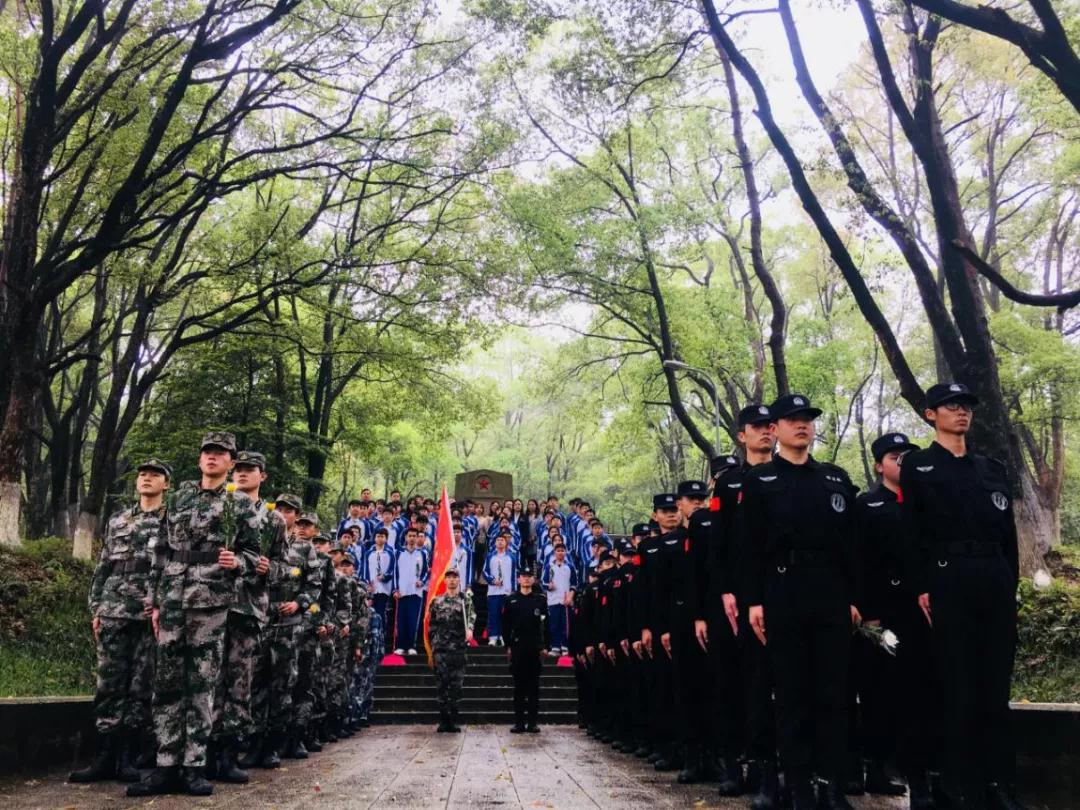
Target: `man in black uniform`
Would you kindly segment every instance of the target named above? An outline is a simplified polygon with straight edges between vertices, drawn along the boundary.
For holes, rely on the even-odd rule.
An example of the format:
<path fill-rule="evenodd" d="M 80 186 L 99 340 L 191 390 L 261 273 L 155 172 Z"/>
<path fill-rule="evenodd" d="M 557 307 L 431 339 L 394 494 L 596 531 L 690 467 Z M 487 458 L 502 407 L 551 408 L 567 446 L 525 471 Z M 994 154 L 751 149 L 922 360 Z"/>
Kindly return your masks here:
<path fill-rule="evenodd" d="M 630 549 L 630 562 L 620 566 L 624 582 L 618 602 L 620 647 L 625 658 L 623 659 L 629 681 L 629 692 L 634 710 L 629 712 L 634 747 L 631 751 L 638 758 L 647 758 L 652 751 L 649 741 L 648 686 L 645 657 L 640 638 L 640 629 L 635 620 L 636 611 L 635 600 L 638 596 L 636 589 L 641 564 L 640 545 L 649 535 L 649 524 L 642 523 L 632 526 Z"/>
<path fill-rule="evenodd" d="M 779 398 L 769 407 L 780 449 L 773 461 L 748 470 L 744 480 L 742 505 L 745 549 L 750 558 L 745 586 L 751 628 L 769 651 L 775 680 L 780 751 L 794 810 L 808 810 L 816 805 L 812 779 L 815 771 L 827 780 L 821 799 L 821 807 L 851 809 L 842 789 L 845 766 L 846 684 L 852 623 L 860 620 L 855 602 L 854 527 L 854 499 L 856 490 L 843 468 L 815 460 L 809 452 L 814 439 L 814 420 L 820 413 L 803 394 L 791 394 Z"/>
<path fill-rule="evenodd" d="M 518 591 L 506 598 L 502 613 L 502 636 L 507 646 L 507 653 L 514 682 L 514 700 L 515 724 L 511 730 L 515 733 L 537 733 L 539 689 L 542 661 L 548 652 L 547 629 L 546 625 L 547 609 L 546 598 L 534 589 L 534 573 L 531 567 L 523 566 L 518 573 Z"/>
<path fill-rule="evenodd" d="M 591 615 L 591 627 L 589 639 L 589 657 L 595 668 L 594 698 L 599 716 L 595 736 L 601 743 L 608 744 L 614 743 L 616 722 L 619 711 L 618 694 L 615 688 L 614 653 L 608 634 L 610 628 L 616 571 L 616 557 L 605 550 L 598 555 L 596 569 L 599 574 L 595 595 L 596 600 Z"/>
<path fill-rule="evenodd" d="M 571 620 L 568 635 L 569 650 L 574 659 L 574 671 L 578 697 L 578 728 L 593 729 L 596 716 L 593 700 L 593 668 L 587 659 L 587 610 L 591 609 L 588 602 L 590 588 L 594 591 L 593 598 L 599 573 L 594 569 L 588 569 L 586 584 L 575 591 L 571 613 Z"/>
<path fill-rule="evenodd" d="M 658 655 L 670 664 L 657 636 L 654 647 L 653 620 L 651 616 L 653 587 L 652 580 L 657 566 L 661 532 L 660 519 L 671 529 L 678 525 L 679 517 L 674 494 L 665 493 L 653 496 L 653 519 L 649 525 L 649 535 L 641 540 L 637 548 L 640 565 L 631 596 L 633 625 L 630 630 L 634 652 L 641 657 L 645 682 L 644 693 L 648 701 L 640 708 L 648 718 L 649 729 L 648 740 L 650 750 L 645 758 L 653 765 L 662 760 L 672 742 L 670 668 L 658 660 Z M 658 683 L 658 676 L 665 668 L 668 674 L 666 681 Z M 665 762 L 665 769 L 670 770 L 670 766 Z"/>
<path fill-rule="evenodd" d="M 618 544 L 618 565 L 611 583 L 611 596 L 605 615 L 606 621 L 605 636 L 614 668 L 615 691 L 624 699 L 617 701 L 618 710 L 615 715 L 613 748 L 621 753 L 634 753 L 642 743 L 644 736 L 640 712 L 626 711 L 625 698 L 630 698 L 634 706 L 640 705 L 640 691 L 634 667 L 635 654 L 630 647 L 627 616 L 630 605 L 630 593 L 636 573 L 636 551 L 630 540 Z"/>
<path fill-rule="evenodd" d="M 865 786 L 868 793 L 902 796 L 905 788 L 888 778 L 885 765 L 896 753 L 910 784 L 912 809 L 923 810 L 932 806 L 927 778 L 928 754 L 934 740 L 935 714 L 929 710 L 934 703 L 926 666 L 932 661 L 930 629 L 918 610 L 917 596 L 906 571 L 915 539 L 904 531 L 899 500 L 901 461 L 908 452 L 919 449 L 904 433 L 890 432 L 878 438 L 870 445 L 880 483 L 856 498 L 857 553 L 859 590 L 857 604 L 865 624 L 892 630 L 902 641 L 893 657 L 865 639 L 857 638 L 853 651 L 862 727 L 862 744 L 868 759 Z"/>
<path fill-rule="evenodd" d="M 935 439 L 929 448 L 906 455 L 901 470 L 902 510 L 909 534 L 917 543 L 912 575 L 921 608 L 933 626 L 944 708 L 944 746 L 943 779 L 951 800 L 963 807 L 1020 808 L 1011 790 L 1016 761 L 1010 738 L 1009 699 L 1015 648 L 1018 551 L 1010 485 L 1004 464 L 967 449 L 966 438 L 978 400 L 965 385 L 957 383 L 938 383 L 927 391 L 926 419 L 934 425 Z"/>

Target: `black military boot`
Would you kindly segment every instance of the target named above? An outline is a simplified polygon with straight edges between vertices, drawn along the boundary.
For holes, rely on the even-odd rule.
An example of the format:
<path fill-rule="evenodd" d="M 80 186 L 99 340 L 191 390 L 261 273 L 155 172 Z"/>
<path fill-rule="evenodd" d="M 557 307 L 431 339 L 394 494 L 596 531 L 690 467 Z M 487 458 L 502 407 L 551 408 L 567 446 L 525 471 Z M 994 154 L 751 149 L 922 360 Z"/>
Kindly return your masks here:
<path fill-rule="evenodd" d="M 70 773 L 68 781 L 74 783 L 87 783 L 115 779 L 117 771 L 117 750 L 119 746 L 119 734 L 114 732 L 106 735 L 95 733 L 95 754 L 88 767 Z"/>
<path fill-rule="evenodd" d="M 334 723 L 333 719 L 329 715 L 323 720 L 322 727 L 321 739 L 328 743 L 336 743 L 339 739 L 335 732 Z"/>
<path fill-rule="evenodd" d="M 462 730 L 459 724 L 459 716 L 457 707 L 456 706 L 450 709 L 449 732 L 454 733 L 460 733 Z"/>
<path fill-rule="evenodd" d="M 779 806 L 779 781 L 776 761 L 766 761 L 759 764 L 760 772 L 760 781 L 757 794 L 751 799 L 750 805 L 753 810 L 776 810 Z"/>
<path fill-rule="evenodd" d="M 531 717 L 526 727 L 526 731 L 531 734 L 535 734 L 540 733 L 540 729 L 538 725 L 536 717 Z"/>
<path fill-rule="evenodd" d="M 261 757 L 258 763 L 260 767 L 267 769 L 275 769 L 281 767 L 281 752 L 284 741 L 284 736 L 280 733 L 269 733 L 267 737 L 261 753 Z"/>
<path fill-rule="evenodd" d="M 173 793 L 178 792 L 181 788 L 179 777 L 179 769 L 174 766 L 171 767 L 155 767 L 147 776 L 137 783 L 129 785 L 125 794 L 130 797 L 140 797 Z"/>
<path fill-rule="evenodd" d="M 824 810 L 855 810 L 846 797 L 845 791 L 835 780 L 831 780 L 823 785 L 820 789 L 818 806 Z"/>
<path fill-rule="evenodd" d="M 322 751 L 324 746 L 318 735 L 315 723 L 309 728 L 307 736 L 302 739 L 298 739 L 298 746 L 303 746 L 306 752 L 317 753 Z M 300 758 L 307 758 L 305 757 L 297 757 Z"/>
<path fill-rule="evenodd" d="M 440 710 L 440 720 L 436 730 L 439 733 L 444 733 L 449 732 L 450 721 L 449 714 L 446 710 Z"/>
<path fill-rule="evenodd" d="M 871 760 L 867 768 L 865 783 L 865 792 L 874 795 L 881 795 L 900 796 L 906 794 L 906 788 L 904 784 L 891 778 L 883 761 L 877 760 Z"/>
<path fill-rule="evenodd" d="M 685 747 L 684 768 L 677 774 L 676 781 L 681 784 L 694 784 L 703 780 L 703 769 L 702 765 L 703 751 L 699 745 L 689 744 Z"/>
<path fill-rule="evenodd" d="M 990 783 L 986 789 L 986 807 L 990 810 L 1025 810 L 1025 807 L 1016 797 L 1011 786 L 1000 783 Z"/>
<path fill-rule="evenodd" d="M 141 775 L 135 763 L 136 759 L 136 753 L 140 736 L 139 732 L 125 732 L 118 745 L 116 768 L 117 779 L 122 782 L 133 783 L 137 782 L 141 779 Z"/>
<path fill-rule="evenodd" d="M 731 755 L 723 759 L 718 790 L 720 797 L 733 797 L 742 795 L 745 791 L 742 767 L 737 756 Z"/>
<path fill-rule="evenodd" d="M 212 784 L 204 775 L 205 768 L 189 767 L 185 767 L 180 770 L 180 782 L 182 791 L 188 795 L 197 796 L 207 796 L 212 795 L 214 789 Z"/>
<path fill-rule="evenodd" d="M 511 729 L 511 733 L 517 734 L 524 733 L 526 730 L 524 722 L 524 718 L 521 716 L 515 716 L 515 725 Z"/>
<path fill-rule="evenodd" d="M 935 803 L 932 796 L 928 774 L 924 771 L 912 771 L 907 774 L 910 795 L 909 802 L 910 810 L 933 810 Z"/>
<path fill-rule="evenodd" d="M 237 763 L 235 741 L 230 738 L 221 741 L 220 752 L 218 759 L 217 778 L 220 781 L 237 784 L 246 784 L 249 780 L 249 775 L 246 771 L 239 768 Z"/>
<path fill-rule="evenodd" d="M 308 759 L 308 751 L 301 741 L 298 733 L 293 733 L 286 738 L 282 752 L 283 759 Z"/>
<path fill-rule="evenodd" d="M 248 741 L 248 746 L 245 753 L 238 759 L 237 764 L 240 768 L 247 769 L 257 767 L 263 758 L 264 749 L 267 744 L 267 736 L 262 734 L 255 734 L 250 737 Z"/>

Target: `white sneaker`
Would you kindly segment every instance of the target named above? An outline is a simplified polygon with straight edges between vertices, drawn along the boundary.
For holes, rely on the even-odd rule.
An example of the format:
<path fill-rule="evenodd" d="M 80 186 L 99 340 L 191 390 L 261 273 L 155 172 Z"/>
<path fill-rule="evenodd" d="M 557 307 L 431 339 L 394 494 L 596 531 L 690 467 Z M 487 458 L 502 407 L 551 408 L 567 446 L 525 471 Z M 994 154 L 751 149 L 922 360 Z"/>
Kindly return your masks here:
<path fill-rule="evenodd" d="M 404 649 L 399 648 L 394 650 L 394 654 L 397 655 L 401 656 L 405 654 L 405 653 Z"/>
<path fill-rule="evenodd" d="M 497 639 L 496 637 L 493 637 L 489 638 L 488 646 L 492 646 L 493 647 L 498 646 Z"/>
<path fill-rule="evenodd" d="M 505 646 L 503 640 L 500 635 L 500 637 L 497 637 L 497 644 L 500 648 L 501 647 Z"/>
<path fill-rule="evenodd" d="M 408 655 L 417 655 L 417 650 L 415 649 L 409 649 L 408 651 Z"/>

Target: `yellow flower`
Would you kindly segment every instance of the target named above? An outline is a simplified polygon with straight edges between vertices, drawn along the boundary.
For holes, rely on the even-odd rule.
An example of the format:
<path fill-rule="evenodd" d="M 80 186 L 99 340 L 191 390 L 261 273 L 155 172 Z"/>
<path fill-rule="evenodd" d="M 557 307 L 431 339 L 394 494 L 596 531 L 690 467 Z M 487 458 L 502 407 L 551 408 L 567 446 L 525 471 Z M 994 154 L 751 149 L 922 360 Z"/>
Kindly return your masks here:
<path fill-rule="evenodd" d="M 231 493 L 235 492 L 237 488 L 235 483 L 230 482 L 225 485 L 226 492 Z"/>
<path fill-rule="evenodd" d="M 321 607 L 316 603 L 310 604 L 309 611 L 310 613 L 315 614 L 319 612 Z"/>
<path fill-rule="evenodd" d="M 297 567 L 293 567 L 290 571 L 290 576 L 294 578 L 298 578 L 301 573 L 301 569 Z"/>
<path fill-rule="evenodd" d="M 274 511 L 276 508 L 276 502 L 266 502 L 265 506 L 268 512 L 269 511 Z"/>

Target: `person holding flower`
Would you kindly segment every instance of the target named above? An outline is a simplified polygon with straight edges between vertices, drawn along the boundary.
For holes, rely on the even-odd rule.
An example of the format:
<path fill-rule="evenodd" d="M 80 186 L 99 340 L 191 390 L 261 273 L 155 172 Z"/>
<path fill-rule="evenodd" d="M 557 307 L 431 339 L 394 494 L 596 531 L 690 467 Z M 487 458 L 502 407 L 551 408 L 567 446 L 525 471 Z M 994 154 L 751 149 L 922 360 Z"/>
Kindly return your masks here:
<path fill-rule="evenodd" d="M 181 484 L 167 513 L 167 530 L 159 558 L 163 562 L 153 594 L 151 620 L 157 643 L 157 664 L 153 692 L 154 723 L 157 739 L 157 767 L 143 780 L 128 787 L 128 795 L 137 797 L 176 792 L 209 796 L 214 788 L 204 775 L 213 718 L 213 706 L 217 673 L 221 666 L 228 609 L 235 599 L 237 577 L 254 579 L 261 547 L 253 502 L 226 482 L 238 454 L 234 435 L 226 432 L 209 432 L 202 439 L 199 458 L 200 480 Z"/>

